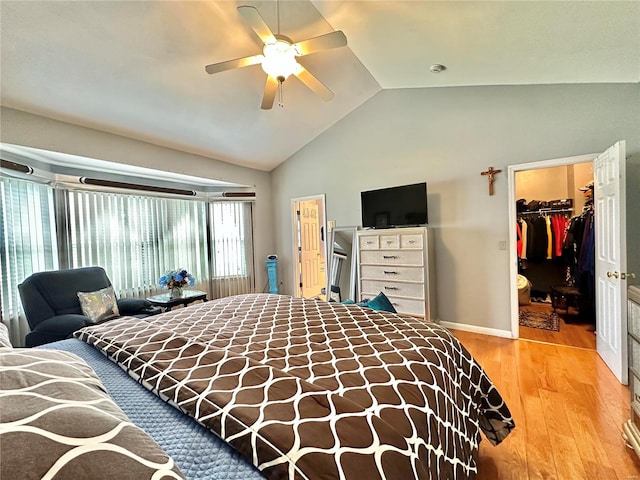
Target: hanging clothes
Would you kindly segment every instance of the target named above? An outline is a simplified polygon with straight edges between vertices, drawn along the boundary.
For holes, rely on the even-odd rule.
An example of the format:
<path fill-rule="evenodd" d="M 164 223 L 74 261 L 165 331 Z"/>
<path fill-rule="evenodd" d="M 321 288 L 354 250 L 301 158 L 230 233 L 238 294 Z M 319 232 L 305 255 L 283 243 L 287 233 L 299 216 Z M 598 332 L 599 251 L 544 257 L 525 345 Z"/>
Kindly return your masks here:
<path fill-rule="evenodd" d="M 547 230 L 547 225 L 545 217 L 539 216 L 531 219 L 532 234 L 531 238 L 532 242 L 531 248 L 528 249 L 528 257 L 530 261 L 541 262 L 547 258 L 548 241 Z"/>
<path fill-rule="evenodd" d="M 556 258 L 562 257 L 563 253 L 563 244 L 567 221 L 567 217 L 563 215 L 552 215 L 552 227 L 554 240 L 553 253 L 553 257 Z"/>
<path fill-rule="evenodd" d="M 550 261 L 553 257 L 553 237 L 551 225 L 551 219 L 549 216 L 545 216 L 546 227 L 547 237 L 547 254 L 546 258 Z"/>
<path fill-rule="evenodd" d="M 517 246 L 517 255 L 521 260 L 522 256 L 523 243 L 522 236 L 522 231 L 519 220 L 516 223 Z"/>
<path fill-rule="evenodd" d="M 566 234 L 563 244 L 563 259 L 567 264 L 567 284 L 578 288 L 580 293 L 579 316 L 584 321 L 595 322 L 595 232 L 594 213 L 592 207 L 588 206 L 581 215 L 573 217 L 568 221 L 565 230 Z"/>
<path fill-rule="evenodd" d="M 520 233 L 519 241 L 520 239 L 519 254 L 518 252 L 519 258 L 526 260 L 527 259 L 528 237 L 528 226 L 526 221 L 521 217 L 517 222 L 517 227 Z"/>

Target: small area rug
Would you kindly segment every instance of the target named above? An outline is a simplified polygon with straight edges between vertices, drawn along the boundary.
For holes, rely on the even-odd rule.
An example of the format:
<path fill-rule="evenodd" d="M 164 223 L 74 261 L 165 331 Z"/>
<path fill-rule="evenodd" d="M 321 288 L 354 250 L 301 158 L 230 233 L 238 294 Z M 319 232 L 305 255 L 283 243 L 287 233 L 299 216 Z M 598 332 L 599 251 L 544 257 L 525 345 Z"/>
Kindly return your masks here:
<path fill-rule="evenodd" d="M 519 315 L 519 325 L 528 327 L 548 330 L 555 331 L 559 331 L 559 316 L 554 312 L 550 313 L 520 310 Z"/>

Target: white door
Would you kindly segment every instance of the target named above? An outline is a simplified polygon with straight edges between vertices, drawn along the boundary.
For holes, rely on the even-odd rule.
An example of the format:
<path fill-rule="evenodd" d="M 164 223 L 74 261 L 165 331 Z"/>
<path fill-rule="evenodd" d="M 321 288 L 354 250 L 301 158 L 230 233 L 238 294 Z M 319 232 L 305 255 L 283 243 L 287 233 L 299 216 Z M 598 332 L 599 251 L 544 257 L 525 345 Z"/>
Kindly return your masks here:
<path fill-rule="evenodd" d="M 292 199 L 292 215 L 294 274 L 294 293 L 296 297 L 325 299 L 324 290 L 327 284 L 326 269 L 326 242 L 324 238 L 326 212 L 324 194 L 316 196 Z"/>
<path fill-rule="evenodd" d="M 301 263 L 301 295 L 305 298 L 321 297 L 322 290 L 326 285 L 326 280 L 323 263 L 323 251 L 321 245 L 320 220 L 318 204 L 314 201 L 305 201 L 300 203 L 300 241 Z"/>
<path fill-rule="evenodd" d="M 626 281 L 626 220 L 625 197 L 625 141 L 620 141 L 598 156 L 594 161 L 595 250 L 596 328 L 596 347 L 599 354 L 621 383 L 628 384 L 627 336 Z"/>

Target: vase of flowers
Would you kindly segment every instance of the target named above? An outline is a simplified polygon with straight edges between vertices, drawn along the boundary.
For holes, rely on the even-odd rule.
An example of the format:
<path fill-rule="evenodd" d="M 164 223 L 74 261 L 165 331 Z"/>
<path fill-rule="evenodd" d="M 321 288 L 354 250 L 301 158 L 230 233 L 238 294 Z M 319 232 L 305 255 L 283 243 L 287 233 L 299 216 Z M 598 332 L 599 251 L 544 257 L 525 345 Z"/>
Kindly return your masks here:
<path fill-rule="evenodd" d="M 162 287 L 170 290 L 170 299 L 178 298 L 182 297 L 182 289 L 187 286 L 191 286 L 195 285 L 195 278 L 183 268 L 177 268 L 173 270 L 165 272 L 159 279 L 159 285 Z"/>

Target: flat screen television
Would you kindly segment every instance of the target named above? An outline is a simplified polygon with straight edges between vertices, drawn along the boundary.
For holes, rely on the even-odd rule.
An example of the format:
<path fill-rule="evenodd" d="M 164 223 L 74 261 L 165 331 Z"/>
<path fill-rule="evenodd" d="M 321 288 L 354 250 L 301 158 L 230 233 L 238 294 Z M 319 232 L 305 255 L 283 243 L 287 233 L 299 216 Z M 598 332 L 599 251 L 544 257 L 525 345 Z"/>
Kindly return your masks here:
<path fill-rule="evenodd" d="M 428 224 L 427 183 L 414 184 L 361 192 L 362 225 L 366 228 L 386 228 Z"/>

